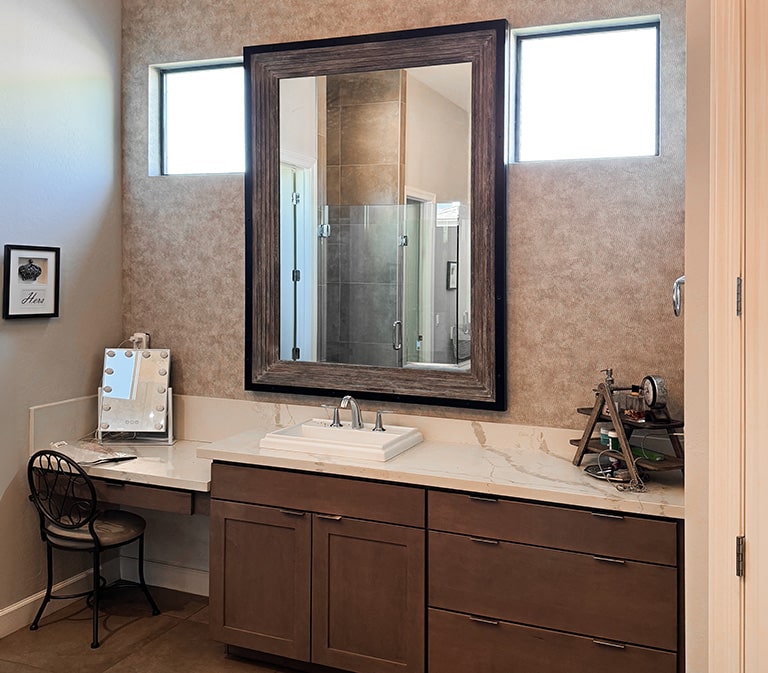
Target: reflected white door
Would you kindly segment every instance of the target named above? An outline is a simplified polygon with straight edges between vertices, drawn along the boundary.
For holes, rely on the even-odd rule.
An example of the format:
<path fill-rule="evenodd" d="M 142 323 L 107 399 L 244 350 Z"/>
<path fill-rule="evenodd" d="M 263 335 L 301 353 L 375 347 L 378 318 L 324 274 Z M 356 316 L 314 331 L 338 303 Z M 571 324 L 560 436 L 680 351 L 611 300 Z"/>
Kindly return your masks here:
<path fill-rule="evenodd" d="M 317 281 L 316 246 L 317 236 L 316 227 L 312 214 L 311 169 L 282 163 L 280 170 L 280 358 L 284 360 L 316 361 L 316 325 Z M 258 284 L 258 269 L 254 269 L 254 284 Z"/>

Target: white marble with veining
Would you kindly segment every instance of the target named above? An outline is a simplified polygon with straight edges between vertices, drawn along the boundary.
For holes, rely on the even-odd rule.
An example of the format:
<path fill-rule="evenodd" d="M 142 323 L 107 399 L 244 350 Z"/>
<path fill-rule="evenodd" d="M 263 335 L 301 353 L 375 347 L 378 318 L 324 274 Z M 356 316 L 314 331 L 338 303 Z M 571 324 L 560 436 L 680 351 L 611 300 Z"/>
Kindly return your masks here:
<path fill-rule="evenodd" d="M 176 425 L 180 439 L 172 446 L 135 445 L 139 458 L 126 462 L 88 467 L 91 476 L 128 482 L 199 491 L 210 490 L 210 463 L 215 460 L 429 486 L 609 510 L 684 519 L 684 493 L 682 472 L 654 473 L 644 493 L 620 492 L 611 484 L 590 477 L 571 463 L 575 450 L 568 440 L 579 437 L 583 431 L 400 414 L 387 415 L 387 422 L 417 427 L 425 438 L 423 443 L 386 462 L 343 459 L 325 455 L 260 449 L 259 442 L 266 432 L 312 418 L 325 411 L 314 407 L 179 396 L 175 398 Z M 30 409 L 30 454 L 56 440 L 84 435 L 95 422 L 95 397 L 74 399 Z M 373 422 L 371 411 L 364 411 L 365 422 Z M 594 455 L 585 457 L 584 464 L 595 459 Z"/>
<path fill-rule="evenodd" d="M 198 451 L 204 444 L 200 442 L 180 440 L 171 445 L 153 444 L 129 444 L 111 445 L 115 450 L 136 454 L 136 459 L 87 466 L 83 467 L 91 477 L 138 484 L 202 492 L 208 492 L 210 488 L 211 460 L 198 456 Z M 79 442 L 68 442 L 75 445 Z"/>
<path fill-rule="evenodd" d="M 503 434 L 495 431 L 494 424 L 478 424 L 471 429 L 479 444 L 427 440 L 386 462 L 354 460 L 319 454 L 280 451 L 260 448 L 259 443 L 267 430 L 255 429 L 199 447 L 196 455 L 211 460 L 290 469 L 460 490 L 546 502 L 683 519 L 684 515 L 683 477 L 680 471 L 656 473 L 644 492 L 621 492 L 612 484 L 592 478 L 583 472 L 583 466 L 595 458 L 589 456 L 579 468 L 571 463 L 575 450 L 568 442 L 574 431 L 507 426 Z"/>

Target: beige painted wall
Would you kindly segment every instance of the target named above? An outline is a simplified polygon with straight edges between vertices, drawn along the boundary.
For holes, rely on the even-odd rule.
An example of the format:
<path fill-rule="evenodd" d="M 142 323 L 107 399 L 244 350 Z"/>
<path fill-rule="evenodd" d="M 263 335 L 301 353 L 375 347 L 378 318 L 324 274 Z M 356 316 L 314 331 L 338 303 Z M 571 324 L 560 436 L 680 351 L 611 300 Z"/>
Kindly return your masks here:
<path fill-rule="evenodd" d="M 26 462 L 28 455 L 28 407 L 96 392 L 101 364 L 100 349 L 121 339 L 121 236 L 119 88 L 121 10 L 119 0 L 2 0 L 0 10 L 0 243 L 61 247 L 60 318 L 8 320 L 0 324 L 0 411 L 0 536 L 0 609 L 40 590 L 45 584 L 44 548 L 38 535 L 36 514 L 27 499 Z"/>
<path fill-rule="evenodd" d="M 407 187 L 434 194 L 438 202 L 460 201 L 465 204 L 469 202 L 470 140 L 470 129 L 469 112 L 443 96 L 416 77 L 409 74 L 407 78 L 405 139 L 406 153 L 405 182 Z M 465 76 L 467 87 L 471 87 L 471 70 L 469 64 L 462 64 L 461 74 Z"/>
<path fill-rule="evenodd" d="M 346 2 L 297 0 L 257 5 L 241 0 L 199 2 L 124 0 L 124 328 L 150 331 L 155 342 L 174 351 L 173 389 L 183 394 L 268 400 L 277 396 L 243 392 L 243 176 L 147 177 L 147 68 L 149 64 L 239 55 L 245 45 L 507 17 L 513 28 L 601 18 L 662 14 L 662 156 L 653 158 L 512 165 L 509 170 L 508 267 L 509 303 L 509 411 L 500 414 L 442 409 L 419 409 L 424 413 L 562 427 L 579 427 L 583 422 L 573 408 L 592 402 L 590 390 L 599 379 L 598 369 L 611 365 L 621 383 L 636 382 L 646 373 L 660 373 L 669 380 L 673 411 L 680 414 L 683 402 L 683 321 L 672 316 L 670 298 L 672 281 L 683 272 L 684 223 L 685 19 L 683 0 L 635 0 L 462 2 L 395 3 L 384 13 L 376 0 L 358 0 L 351 12 Z"/>

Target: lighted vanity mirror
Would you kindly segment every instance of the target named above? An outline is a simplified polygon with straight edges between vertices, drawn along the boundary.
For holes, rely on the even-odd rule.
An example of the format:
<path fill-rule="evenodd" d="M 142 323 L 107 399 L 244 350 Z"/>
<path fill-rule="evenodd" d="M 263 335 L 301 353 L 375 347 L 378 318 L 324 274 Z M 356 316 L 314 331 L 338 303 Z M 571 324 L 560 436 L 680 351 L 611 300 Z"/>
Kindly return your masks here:
<path fill-rule="evenodd" d="M 99 389 L 97 439 L 101 441 L 115 439 L 117 433 L 130 433 L 135 440 L 140 434 L 172 442 L 172 423 L 169 381 L 170 369 L 170 351 L 166 349 L 135 349 L 109 348 L 105 350 L 102 383 Z"/>
<path fill-rule="evenodd" d="M 505 20 L 381 34 L 246 48 L 244 55 L 249 112 L 246 184 L 246 389 L 314 394 L 354 394 L 360 397 L 496 409 L 505 408 L 504 351 L 504 286 L 505 226 L 504 105 L 506 24 Z"/>

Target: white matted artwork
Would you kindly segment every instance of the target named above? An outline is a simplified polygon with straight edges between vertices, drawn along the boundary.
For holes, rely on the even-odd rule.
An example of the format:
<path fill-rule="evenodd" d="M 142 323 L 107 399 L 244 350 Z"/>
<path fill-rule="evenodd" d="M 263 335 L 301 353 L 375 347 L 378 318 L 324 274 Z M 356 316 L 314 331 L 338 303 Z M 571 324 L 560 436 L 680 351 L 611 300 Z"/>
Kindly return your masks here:
<path fill-rule="evenodd" d="M 3 319 L 17 318 L 58 317 L 59 309 L 60 248 L 54 247 L 10 245 L 6 243 L 4 252 Z"/>

